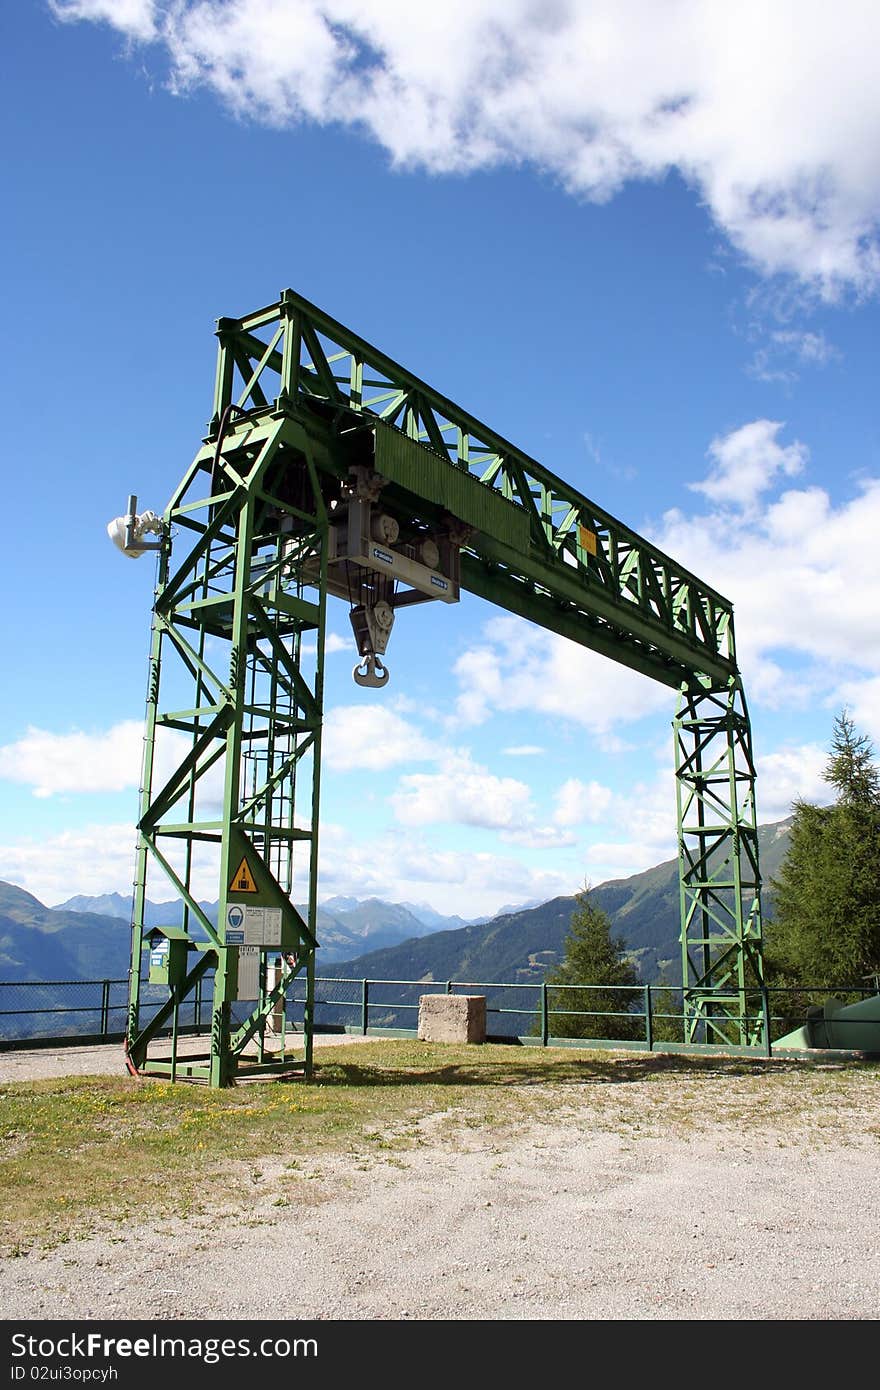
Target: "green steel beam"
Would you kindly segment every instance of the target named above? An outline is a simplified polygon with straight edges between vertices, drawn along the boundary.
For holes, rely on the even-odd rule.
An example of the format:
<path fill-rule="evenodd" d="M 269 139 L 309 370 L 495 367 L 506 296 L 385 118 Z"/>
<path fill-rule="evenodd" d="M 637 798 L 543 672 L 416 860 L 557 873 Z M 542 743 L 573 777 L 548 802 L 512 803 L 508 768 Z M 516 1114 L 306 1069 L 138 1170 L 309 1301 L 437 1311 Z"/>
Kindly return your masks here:
<path fill-rule="evenodd" d="M 302 1067 L 310 1073 L 317 907 L 318 798 L 323 691 L 327 511 L 307 435 L 280 419 L 246 432 L 252 447 L 246 457 L 234 437 L 236 486 L 219 504 L 205 487 L 202 465 L 191 467 L 167 510 L 154 612 L 132 942 L 128 1054 L 135 1071 L 205 1079 L 212 1086 L 227 1085 L 255 1061 L 243 1049 L 256 1036 L 259 1063 L 269 1067 L 265 1029 L 294 977 L 305 975 L 307 1000 Z M 169 935 L 165 974 L 170 996 L 145 1025 L 142 966 L 157 936 L 144 925 L 148 873 L 154 868 L 170 882 L 182 904 L 184 927 Z M 188 1060 L 179 1048 L 178 1019 L 207 969 L 214 970 L 209 1057 L 203 1064 Z M 258 986 L 257 998 L 238 1001 L 242 946 L 257 945 L 263 976 L 269 963 L 279 963 L 275 987 Z M 199 906 L 196 882 L 208 861 L 219 885 L 219 922 L 214 927 Z M 189 729 L 171 774 L 157 777 L 156 739 Z M 301 478 L 297 505 L 287 507 L 275 497 L 277 478 L 295 466 Z M 161 1026 L 174 1022 L 170 1059 L 151 1052 Z M 231 472 L 230 460 L 217 450 L 216 479 Z M 301 448 L 281 447 L 284 434 L 294 436 Z M 185 959 L 199 951 L 198 965 L 189 971 Z M 317 579 L 319 601 L 305 595 Z M 234 375 L 223 368 L 217 376 L 229 385 Z M 294 897 L 308 904 L 303 917 L 294 905 Z M 220 816 L 216 807 L 218 780 L 222 780 Z M 177 525 L 184 512 L 193 526 Z"/>
<path fill-rule="evenodd" d="M 587 611 L 582 603 L 564 602 L 547 592 L 499 567 L 489 566 L 465 554 L 462 558 L 462 585 L 474 594 L 507 610 L 678 690 L 683 678 L 682 666 L 629 636 L 620 634 L 596 613 Z"/>
<path fill-rule="evenodd" d="M 723 689 L 715 688 L 706 680 L 682 688 L 674 723 L 680 882 L 682 970 L 687 1028 L 686 1042 L 760 1044 L 764 1030 L 761 894 L 755 790 L 755 773 L 748 714 L 741 682 L 735 677 Z"/>
<path fill-rule="evenodd" d="M 243 369 L 237 381 L 219 362 L 212 434 L 201 456 L 204 465 L 212 456 L 218 425 L 230 403 L 248 404 L 257 415 L 247 428 L 266 428 L 259 416 L 280 411 L 311 421 L 322 420 L 328 452 L 351 424 L 402 418 L 404 433 L 422 445 L 412 453 L 413 490 L 419 492 L 419 469 L 429 470 L 432 455 L 478 479 L 525 514 L 528 540 L 516 551 L 477 531 L 467 541 L 466 552 L 495 566 L 493 599 L 516 611 L 519 585 L 532 582 L 560 603 L 576 603 L 599 622 L 585 625 L 573 640 L 603 651 L 605 638 L 629 651 L 640 649 L 639 668 L 676 687 L 696 670 L 722 683 L 737 671 L 733 640 L 732 605 L 712 588 L 482 422 L 292 290 L 284 290 L 279 303 L 237 320 L 219 320 L 220 358 L 233 346 Z M 462 583 L 486 595 L 475 566 L 468 566 Z M 342 475 L 346 469 L 335 460 L 327 465 Z M 260 396 L 243 388 L 262 382 Z"/>

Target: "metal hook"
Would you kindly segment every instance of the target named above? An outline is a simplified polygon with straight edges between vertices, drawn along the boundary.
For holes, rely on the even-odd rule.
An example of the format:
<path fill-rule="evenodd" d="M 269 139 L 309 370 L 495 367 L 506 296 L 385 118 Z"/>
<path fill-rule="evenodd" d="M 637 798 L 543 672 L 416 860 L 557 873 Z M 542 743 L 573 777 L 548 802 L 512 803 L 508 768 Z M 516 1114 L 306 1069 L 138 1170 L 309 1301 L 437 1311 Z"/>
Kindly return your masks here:
<path fill-rule="evenodd" d="M 361 662 L 355 665 L 352 672 L 355 683 L 363 687 L 380 688 L 387 684 L 390 673 L 376 654 L 368 654 L 362 658 Z"/>

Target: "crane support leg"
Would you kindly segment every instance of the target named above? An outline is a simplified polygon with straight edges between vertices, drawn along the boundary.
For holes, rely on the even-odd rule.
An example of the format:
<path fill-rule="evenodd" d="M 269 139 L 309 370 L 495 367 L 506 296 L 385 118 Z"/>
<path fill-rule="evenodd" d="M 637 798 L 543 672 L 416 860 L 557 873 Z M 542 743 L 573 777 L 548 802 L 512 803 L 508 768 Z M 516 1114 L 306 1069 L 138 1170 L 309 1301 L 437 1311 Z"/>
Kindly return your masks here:
<path fill-rule="evenodd" d="M 242 418 L 220 433 L 210 465 L 191 468 L 167 509 L 154 612 L 135 890 L 127 1057 L 131 1071 L 229 1085 L 245 1070 L 311 1069 L 317 902 L 318 829 L 328 517 L 310 439 L 288 421 Z M 180 898 L 180 919 L 154 929 L 145 922 L 148 877 L 158 873 Z M 180 1039 L 198 1029 L 202 984 L 210 1001 L 209 1055 L 196 1058 Z M 285 1000 L 292 989 L 303 1008 L 302 1035 L 287 1034 Z M 220 889 L 217 921 L 210 919 L 199 901 L 212 879 Z M 163 985 L 170 995 L 156 1011 L 155 985 Z M 150 960 L 148 982 L 141 972 L 145 956 Z"/>
<path fill-rule="evenodd" d="M 750 724 L 740 677 L 735 676 L 722 686 L 705 677 L 683 684 L 674 723 L 680 879 L 681 940 L 686 1042 L 740 1045 L 760 1044 L 764 1027 L 761 905 L 755 797 L 755 776 Z"/>

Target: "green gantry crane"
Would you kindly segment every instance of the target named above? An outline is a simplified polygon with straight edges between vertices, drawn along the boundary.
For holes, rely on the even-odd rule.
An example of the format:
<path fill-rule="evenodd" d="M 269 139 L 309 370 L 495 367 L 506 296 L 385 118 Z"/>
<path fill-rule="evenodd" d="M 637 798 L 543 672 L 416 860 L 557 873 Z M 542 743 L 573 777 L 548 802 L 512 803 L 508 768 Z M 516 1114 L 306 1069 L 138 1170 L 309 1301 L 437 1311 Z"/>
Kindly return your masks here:
<path fill-rule="evenodd" d="M 760 884 L 750 724 L 736 658 L 731 603 L 521 450 L 288 288 L 277 303 L 237 319 L 221 318 L 213 414 L 205 439 L 161 517 L 136 513 L 136 497 L 110 534 L 128 555 L 158 550 L 134 899 L 127 1056 L 131 1071 L 229 1084 L 245 1067 L 312 1070 L 324 642 L 327 595 L 347 601 L 360 658 L 353 675 L 361 685 L 382 686 L 389 676 L 383 659 L 398 608 L 431 601 L 457 602 L 462 588 L 679 691 L 674 727 L 686 1041 L 755 1046 L 764 1033 Z M 182 925 L 149 930 L 144 921 L 148 871 L 158 868 L 182 900 Z M 192 1057 L 180 1045 L 181 1008 L 206 988 L 212 992 L 209 1056 Z M 285 997 L 296 979 L 306 982 L 303 1031 L 272 1051 L 272 1029 L 283 1031 Z M 209 873 L 220 885 L 216 926 L 196 899 L 193 882 Z M 168 999 L 157 1009 L 142 1000 L 144 953 L 149 954 L 149 980 L 168 987 Z M 234 1024 L 232 1003 L 246 1000 L 247 1018 Z"/>

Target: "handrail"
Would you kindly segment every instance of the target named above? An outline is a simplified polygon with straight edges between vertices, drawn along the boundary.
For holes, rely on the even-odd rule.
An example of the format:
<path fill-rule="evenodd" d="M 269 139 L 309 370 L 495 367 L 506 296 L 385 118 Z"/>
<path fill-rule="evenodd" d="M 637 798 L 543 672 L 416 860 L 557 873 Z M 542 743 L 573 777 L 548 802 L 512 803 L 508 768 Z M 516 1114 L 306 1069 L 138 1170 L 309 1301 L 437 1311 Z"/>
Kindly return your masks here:
<path fill-rule="evenodd" d="M 536 1045 L 632 1046 L 654 1050 L 690 1048 L 683 1040 L 684 1012 L 669 1009 L 670 997 L 684 997 L 682 985 L 603 985 L 497 981 L 426 981 L 318 976 L 315 982 L 316 1031 L 417 1035 L 417 1029 L 402 1021 L 419 1008 L 417 997 L 376 998 L 377 990 L 453 993 L 465 989 L 487 993 L 487 1014 L 498 1020 L 498 1027 L 487 1033 L 488 1040 L 513 1038 Z M 98 1043 L 122 1036 L 128 1002 L 128 978 L 108 978 L 97 980 L 56 980 L 0 981 L 0 1049 L 62 1045 L 69 1042 Z M 750 1016 L 754 999 L 754 1018 L 764 1023 L 765 1044 L 733 1050 L 772 1056 L 772 1032 L 780 1024 L 784 1033 L 798 1026 L 798 1018 L 771 1010 L 771 999 L 793 995 L 856 996 L 863 999 L 878 992 L 872 985 L 819 985 L 769 987 L 748 991 Z M 198 990 L 194 999 L 181 1007 L 181 1031 L 200 1032 L 208 1023 L 209 990 Z M 55 1019 L 59 1015 L 71 1016 L 71 1027 L 62 1033 L 6 1026 L 5 1019 Z M 13 1008 L 3 1007 L 9 991 L 51 992 L 33 1007 L 22 1007 L 23 999 L 12 999 Z M 164 1005 L 166 990 L 144 981 L 146 1010 Z M 604 997 L 575 1001 L 601 1004 L 594 1008 L 565 1008 L 565 994 L 573 992 Z M 583 1033 L 561 1020 L 604 1020 Z M 305 1001 L 294 993 L 287 997 L 293 1020 Z M 504 1016 L 523 1020 L 513 1033 L 501 1031 Z M 59 1001 L 56 990 L 76 990 L 79 997 L 67 1003 Z M 631 996 L 630 1008 L 612 1007 L 615 995 Z M 712 1044 L 696 1043 L 696 1050 L 732 1050 Z M 348 1017 L 333 1023 L 333 1011 L 348 1010 Z M 512 1004 L 502 1002 L 513 989 L 521 996 Z M 610 1027 L 610 1020 L 627 1020 L 615 1030 Z M 91 1024 L 96 1014 L 100 1019 L 96 1030 Z"/>

